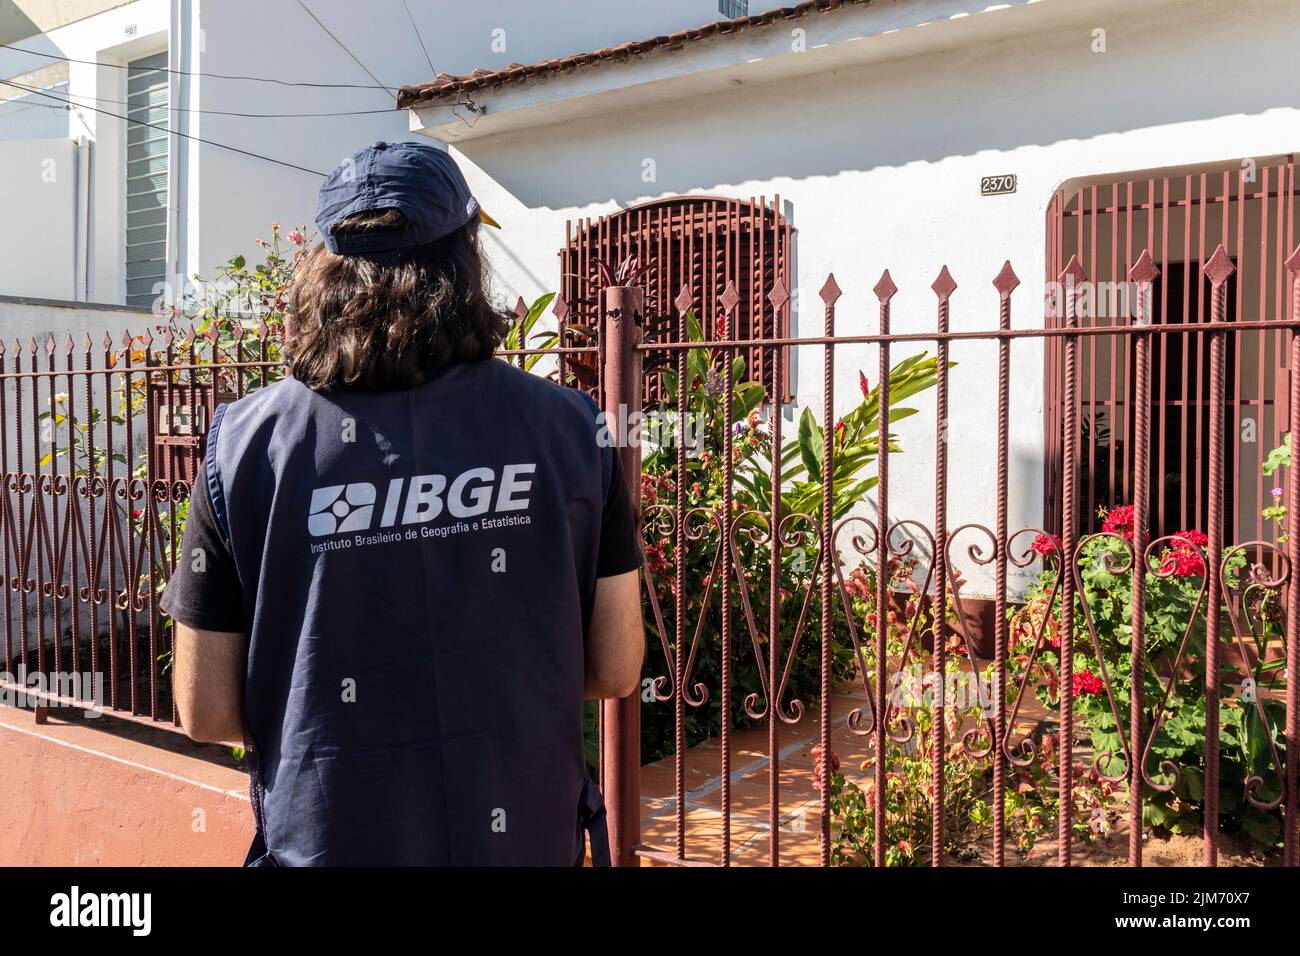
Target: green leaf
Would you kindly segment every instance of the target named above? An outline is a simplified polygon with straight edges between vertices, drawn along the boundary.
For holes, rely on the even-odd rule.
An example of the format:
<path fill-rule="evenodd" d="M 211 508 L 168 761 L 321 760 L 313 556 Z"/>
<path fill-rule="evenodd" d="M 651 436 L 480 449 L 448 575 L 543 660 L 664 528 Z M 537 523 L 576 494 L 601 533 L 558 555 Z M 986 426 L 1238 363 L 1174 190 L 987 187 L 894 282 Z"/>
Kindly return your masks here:
<path fill-rule="evenodd" d="M 822 457 L 824 438 L 822 429 L 817 423 L 810 407 L 805 407 L 798 426 L 798 444 L 804 468 L 810 476 L 820 476 L 822 471 Z"/>

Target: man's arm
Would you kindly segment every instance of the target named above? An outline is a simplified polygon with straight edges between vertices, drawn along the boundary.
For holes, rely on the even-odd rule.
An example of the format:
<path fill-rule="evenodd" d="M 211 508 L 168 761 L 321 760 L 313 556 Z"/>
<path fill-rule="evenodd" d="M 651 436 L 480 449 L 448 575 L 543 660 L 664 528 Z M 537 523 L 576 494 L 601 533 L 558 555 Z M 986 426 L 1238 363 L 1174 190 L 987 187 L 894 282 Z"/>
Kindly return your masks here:
<path fill-rule="evenodd" d="M 637 688 L 642 666 L 645 643 L 640 596 L 640 569 L 597 579 L 591 623 L 586 642 L 585 673 L 585 695 L 587 699 L 626 697 Z"/>
<path fill-rule="evenodd" d="M 175 632 L 173 690 L 182 727 L 188 736 L 197 741 L 244 746 L 245 740 L 242 712 L 243 686 L 248 648 L 245 634 L 195 629 L 176 621 L 173 626 Z"/>

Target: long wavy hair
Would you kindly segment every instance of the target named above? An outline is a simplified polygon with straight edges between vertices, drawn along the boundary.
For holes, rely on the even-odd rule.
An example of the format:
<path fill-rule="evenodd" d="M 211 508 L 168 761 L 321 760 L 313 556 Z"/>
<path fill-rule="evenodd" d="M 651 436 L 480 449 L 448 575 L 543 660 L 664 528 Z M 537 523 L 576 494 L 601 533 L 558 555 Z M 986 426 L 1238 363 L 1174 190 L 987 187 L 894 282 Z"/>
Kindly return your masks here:
<path fill-rule="evenodd" d="M 509 330 L 510 318 L 491 304 L 485 263 L 478 248 L 476 221 L 432 243 L 375 256 L 335 255 L 320 242 L 309 250 L 298 265 L 288 298 L 285 349 L 289 370 L 296 379 L 316 390 L 347 388 L 369 391 L 403 390 L 421 384 L 451 365 L 490 358 Z M 337 229 L 373 232 L 399 229 L 405 221 L 398 210 L 383 210 L 348 216 Z"/>

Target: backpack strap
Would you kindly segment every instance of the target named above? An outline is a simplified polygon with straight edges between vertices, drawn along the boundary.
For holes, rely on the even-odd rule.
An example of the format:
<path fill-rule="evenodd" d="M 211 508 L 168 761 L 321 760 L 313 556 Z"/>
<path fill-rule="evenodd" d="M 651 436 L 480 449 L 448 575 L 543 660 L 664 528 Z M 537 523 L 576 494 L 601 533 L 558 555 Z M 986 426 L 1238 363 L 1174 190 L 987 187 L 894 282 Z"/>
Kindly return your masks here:
<path fill-rule="evenodd" d="M 579 820 L 583 830 L 590 841 L 592 863 L 593 867 L 608 867 L 612 866 L 607 823 L 606 809 L 600 789 L 588 773 L 584 781 L 579 808 Z"/>
<path fill-rule="evenodd" d="M 216 462 L 217 443 L 221 424 L 228 405 L 224 404 L 216 406 L 208 432 L 204 460 L 204 475 L 214 515 L 222 533 L 228 544 L 230 541 L 230 529 L 225 499 Z"/>

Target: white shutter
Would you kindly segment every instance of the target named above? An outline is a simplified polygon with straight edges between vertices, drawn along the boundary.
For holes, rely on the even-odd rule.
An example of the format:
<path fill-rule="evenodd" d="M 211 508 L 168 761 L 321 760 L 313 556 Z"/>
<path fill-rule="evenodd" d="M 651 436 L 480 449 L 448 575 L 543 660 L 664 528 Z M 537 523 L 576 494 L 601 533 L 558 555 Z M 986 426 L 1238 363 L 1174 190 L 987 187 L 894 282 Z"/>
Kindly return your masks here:
<path fill-rule="evenodd" d="M 170 113 L 168 99 L 167 56 L 166 52 L 128 63 L 127 80 L 127 114 L 129 121 L 126 132 L 126 225 L 125 248 L 126 301 L 130 305 L 150 307 L 156 297 L 155 284 L 166 280 L 167 262 L 169 143 Z"/>

